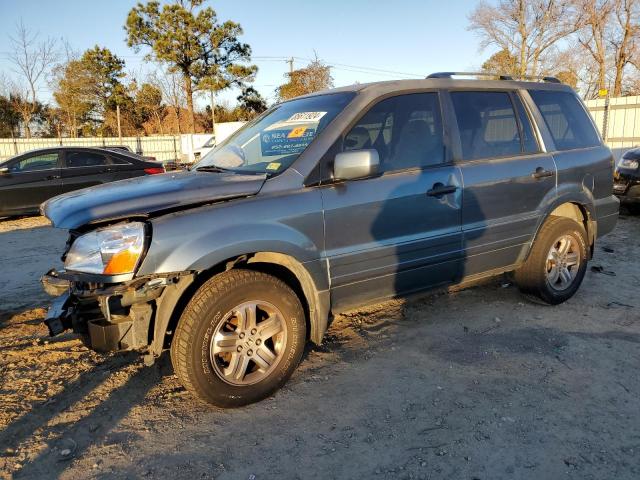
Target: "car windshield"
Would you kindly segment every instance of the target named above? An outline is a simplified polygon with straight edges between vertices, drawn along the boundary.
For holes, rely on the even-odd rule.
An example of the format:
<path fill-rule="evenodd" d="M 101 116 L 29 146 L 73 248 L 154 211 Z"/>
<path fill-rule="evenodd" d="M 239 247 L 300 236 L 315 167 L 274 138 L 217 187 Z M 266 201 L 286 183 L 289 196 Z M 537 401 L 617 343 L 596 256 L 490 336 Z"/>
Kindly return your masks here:
<path fill-rule="evenodd" d="M 243 127 L 206 155 L 195 166 L 195 170 L 220 169 L 246 173 L 266 173 L 272 175 L 279 174 L 288 168 L 310 144 L 313 140 L 344 108 L 356 94 L 352 92 L 346 92 L 315 96 L 286 102 L 275 106 L 256 119 Z"/>
<path fill-rule="evenodd" d="M 205 148 L 210 148 L 215 147 L 215 136 L 211 137 L 204 143 L 202 147 Z"/>

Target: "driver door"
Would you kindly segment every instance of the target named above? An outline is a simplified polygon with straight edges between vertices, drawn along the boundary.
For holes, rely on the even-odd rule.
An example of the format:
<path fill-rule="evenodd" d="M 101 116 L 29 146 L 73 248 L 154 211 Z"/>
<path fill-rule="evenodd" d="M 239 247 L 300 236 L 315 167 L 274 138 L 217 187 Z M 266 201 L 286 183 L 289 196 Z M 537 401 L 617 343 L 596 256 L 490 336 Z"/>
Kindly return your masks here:
<path fill-rule="evenodd" d="M 381 162 L 381 174 L 375 177 L 333 183 L 321 188 L 325 218 L 325 247 L 330 270 L 332 307 L 338 310 L 364 304 L 370 301 L 403 295 L 455 281 L 461 270 L 461 184 L 460 170 L 446 160 L 439 96 L 436 91 L 398 96 L 383 100 L 371 108 L 344 137 L 344 150 L 376 149 Z"/>

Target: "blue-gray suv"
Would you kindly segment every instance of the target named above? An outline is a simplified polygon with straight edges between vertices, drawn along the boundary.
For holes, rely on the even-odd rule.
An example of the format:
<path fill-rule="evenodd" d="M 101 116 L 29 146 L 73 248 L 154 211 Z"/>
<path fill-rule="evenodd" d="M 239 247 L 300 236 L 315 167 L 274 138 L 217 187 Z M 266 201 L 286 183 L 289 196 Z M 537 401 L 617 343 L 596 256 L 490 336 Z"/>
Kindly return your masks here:
<path fill-rule="evenodd" d="M 447 72 L 423 80 L 395 81 L 352 86 L 300 97 L 274 106 L 202 158 L 190 171 L 137 178 L 69 193 L 46 202 L 41 209 L 56 227 L 70 230 L 62 271 L 50 271 L 42 280 L 47 291 L 57 295 L 45 320 L 53 336 L 71 328 L 96 350 L 138 350 L 149 364 L 167 348 L 179 379 L 199 399 L 227 408 L 261 400 L 283 385 L 300 362 L 307 341 L 320 343 L 334 313 L 393 297 L 511 272 L 523 294 L 550 305 L 567 301 L 580 287 L 597 238 L 613 230 L 620 204 L 612 194 L 614 161 L 577 94 L 553 78 L 525 82 L 498 76 L 490 80 L 461 79 Z"/>

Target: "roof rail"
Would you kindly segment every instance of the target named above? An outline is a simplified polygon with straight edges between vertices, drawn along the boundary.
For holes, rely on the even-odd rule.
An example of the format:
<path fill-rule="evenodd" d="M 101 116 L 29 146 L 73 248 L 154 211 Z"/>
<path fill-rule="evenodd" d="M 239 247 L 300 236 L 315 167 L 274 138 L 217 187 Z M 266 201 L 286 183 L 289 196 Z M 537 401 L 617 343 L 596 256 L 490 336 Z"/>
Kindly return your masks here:
<path fill-rule="evenodd" d="M 540 81 L 550 83 L 562 83 L 558 78 L 551 76 L 540 76 L 518 75 L 511 75 L 488 72 L 437 72 L 425 77 L 429 79 L 438 78 L 451 78 L 454 76 L 466 76 L 489 77 L 496 77 L 500 80 L 514 80 L 518 79 L 527 80 Z"/>

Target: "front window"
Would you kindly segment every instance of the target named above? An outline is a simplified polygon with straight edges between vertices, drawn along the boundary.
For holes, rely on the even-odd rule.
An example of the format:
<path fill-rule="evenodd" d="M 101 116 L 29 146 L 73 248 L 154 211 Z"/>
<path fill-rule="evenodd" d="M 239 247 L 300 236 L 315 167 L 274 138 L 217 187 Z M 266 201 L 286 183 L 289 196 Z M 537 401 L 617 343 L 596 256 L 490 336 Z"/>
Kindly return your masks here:
<path fill-rule="evenodd" d="M 21 173 L 54 169 L 58 168 L 58 153 L 43 153 L 37 155 L 22 159 L 12 164 L 9 170 L 13 173 Z"/>
<path fill-rule="evenodd" d="M 290 101 L 276 106 L 243 127 L 205 156 L 195 166 L 195 170 L 216 168 L 245 173 L 256 173 L 279 174 L 288 168 L 323 130 L 345 107 L 356 94 L 352 92 L 346 92 L 315 96 Z"/>

